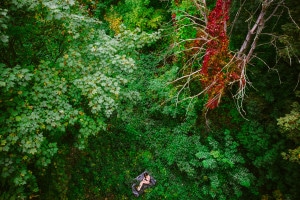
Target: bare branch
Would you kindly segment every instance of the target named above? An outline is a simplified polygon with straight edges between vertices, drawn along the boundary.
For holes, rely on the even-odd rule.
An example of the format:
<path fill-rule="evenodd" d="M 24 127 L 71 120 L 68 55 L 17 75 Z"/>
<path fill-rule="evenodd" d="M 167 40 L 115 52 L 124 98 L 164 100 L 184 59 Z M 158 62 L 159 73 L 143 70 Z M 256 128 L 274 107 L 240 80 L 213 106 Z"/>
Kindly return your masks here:
<path fill-rule="evenodd" d="M 300 78 L 300 72 L 298 75 L 298 78 L 296 86 L 295 85 L 294 92 L 298 86 Z"/>
<path fill-rule="evenodd" d="M 299 25 L 296 23 L 291 14 L 290 9 L 286 6 L 285 5 L 283 6 L 287 9 L 288 13 L 289 16 L 292 22 L 296 25 L 297 29 L 300 29 Z"/>
<path fill-rule="evenodd" d="M 205 24 L 207 24 L 208 21 L 207 16 L 207 9 L 208 11 L 206 4 L 206 0 L 202 0 L 201 2 L 196 1 L 198 0 L 193 0 L 194 3 L 197 8 L 203 17 L 204 19 Z"/>
<path fill-rule="evenodd" d="M 249 31 L 240 49 L 237 54 L 237 56 L 238 58 L 245 54 L 247 49 L 250 45 L 250 43 L 252 43 L 251 48 L 247 56 L 248 58 L 251 57 L 252 53 L 256 46 L 256 42 L 258 38 L 258 37 L 262 30 L 264 26 L 265 20 L 264 21 L 264 16 L 266 13 L 267 9 L 269 6 L 269 4 L 266 4 L 262 3 L 262 8 L 260 13 L 255 23 Z M 252 41 L 251 39 L 255 32 L 256 32 L 256 35 L 255 40 Z M 266 0 L 265 0 L 265 2 L 269 2 Z"/>
<path fill-rule="evenodd" d="M 234 27 L 234 25 L 236 22 L 238 18 L 238 16 L 239 16 L 242 9 L 246 1 L 247 0 L 244 0 L 240 7 L 239 8 L 232 23 L 230 24 L 232 24 L 231 27 L 229 34 L 228 33 L 229 37 L 230 37 Z"/>

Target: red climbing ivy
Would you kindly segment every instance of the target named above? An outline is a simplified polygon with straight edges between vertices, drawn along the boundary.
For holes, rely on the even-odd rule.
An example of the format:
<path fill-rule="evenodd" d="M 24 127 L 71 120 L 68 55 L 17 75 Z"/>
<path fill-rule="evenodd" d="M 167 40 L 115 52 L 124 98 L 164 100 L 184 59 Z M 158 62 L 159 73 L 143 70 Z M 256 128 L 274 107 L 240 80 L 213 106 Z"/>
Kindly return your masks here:
<path fill-rule="evenodd" d="M 226 31 L 227 27 L 227 23 L 229 19 L 229 14 L 230 0 L 217 0 L 216 6 L 210 13 L 208 17 L 208 21 L 206 31 L 209 35 L 209 40 L 207 43 L 206 51 L 202 65 L 201 73 L 201 82 L 206 89 L 205 89 L 208 96 L 208 101 L 205 107 L 209 109 L 214 109 L 219 105 L 220 99 L 223 93 L 226 86 L 231 82 L 239 79 L 239 75 L 236 71 L 236 67 L 229 66 L 229 61 L 231 60 L 232 56 L 228 49 L 229 41 Z"/>
<path fill-rule="evenodd" d="M 192 13 L 198 13 L 198 11 L 203 15 L 204 19 L 202 23 L 206 25 L 205 29 L 194 21 L 198 17 L 187 17 L 185 13 L 189 8 L 188 4 L 182 4 L 178 1 L 174 0 L 174 11 L 171 15 L 173 25 L 176 31 L 181 42 L 178 43 L 184 44 L 184 65 L 190 67 L 194 67 L 197 62 L 193 62 L 197 59 L 202 59 L 202 66 L 197 75 L 199 75 L 203 90 L 203 91 L 198 94 L 207 93 L 208 99 L 206 106 L 207 109 L 213 109 L 217 107 L 224 92 L 227 87 L 235 82 L 239 82 L 240 86 L 239 91 L 243 91 L 245 84 L 245 79 L 240 66 L 242 66 L 242 60 L 237 59 L 235 55 L 229 51 L 229 38 L 227 35 L 227 26 L 229 19 L 229 13 L 231 0 L 217 0 L 215 7 L 206 18 L 206 5 L 201 7 L 200 4 L 196 7 L 198 10 L 189 11 Z M 188 22 L 193 23 L 193 26 L 186 26 Z M 181 26 L 185 28 L 178 29 Z M 186 73 L 190 73 L 189 69 Z M 202 11 L 202 7 L 205 7 Z"/>

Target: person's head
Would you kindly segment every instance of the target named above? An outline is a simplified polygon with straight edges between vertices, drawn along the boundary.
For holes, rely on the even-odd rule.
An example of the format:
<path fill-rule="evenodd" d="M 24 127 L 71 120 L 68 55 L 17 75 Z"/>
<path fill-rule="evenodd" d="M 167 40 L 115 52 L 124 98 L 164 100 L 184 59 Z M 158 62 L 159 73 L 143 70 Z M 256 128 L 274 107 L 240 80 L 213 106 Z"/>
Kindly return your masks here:
<path fill-rule="evenodd" d="M 148 173 L 146 171 L 144 174 L 144 177 L 147 177 L 148 175 Z"/>

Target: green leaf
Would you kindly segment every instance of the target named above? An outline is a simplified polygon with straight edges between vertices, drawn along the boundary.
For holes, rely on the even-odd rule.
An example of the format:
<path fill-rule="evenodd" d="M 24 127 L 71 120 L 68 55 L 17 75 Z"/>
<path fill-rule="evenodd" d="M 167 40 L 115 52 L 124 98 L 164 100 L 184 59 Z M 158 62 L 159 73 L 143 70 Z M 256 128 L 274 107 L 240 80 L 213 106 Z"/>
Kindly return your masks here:
<path fill-rule="evenodd" d="M 15 118 L 17 122 L 18 122 L 22 120 L 22 117 L 20 116 L 16 116 L 16 118 Z"/>

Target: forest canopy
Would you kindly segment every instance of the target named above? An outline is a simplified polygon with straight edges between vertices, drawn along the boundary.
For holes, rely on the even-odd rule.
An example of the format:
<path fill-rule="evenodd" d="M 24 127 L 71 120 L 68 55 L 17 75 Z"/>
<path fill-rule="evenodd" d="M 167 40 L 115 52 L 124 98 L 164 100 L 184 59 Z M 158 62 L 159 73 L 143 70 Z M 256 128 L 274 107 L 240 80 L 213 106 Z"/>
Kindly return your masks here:
<path fill-rule="evenodd" d="M 156 178 L 156 183 L 137 198 L 150 199 L 299 199 L 300 129 L 299 83 L 300 77 L 300 2 L 290 0 L 101 0 L 1 0 L 0 5 L 0 156 L 1 181 L 0 186 L 0 199 L 135 199 L 131 187 L 136 176 L 147 171 Z"/>

